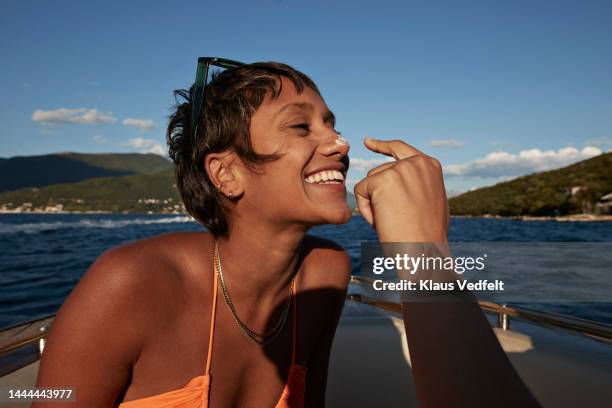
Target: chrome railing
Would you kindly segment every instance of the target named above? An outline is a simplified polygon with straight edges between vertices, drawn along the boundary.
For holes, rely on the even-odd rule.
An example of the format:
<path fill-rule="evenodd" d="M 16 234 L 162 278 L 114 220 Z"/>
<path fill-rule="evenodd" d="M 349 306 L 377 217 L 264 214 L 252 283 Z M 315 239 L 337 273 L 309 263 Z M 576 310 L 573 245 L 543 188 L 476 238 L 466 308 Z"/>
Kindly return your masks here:
<path fill-rule="evenodd" d="M 574 317 L 508 306 L 485 301 L 478 301 L 479 305 L 484 312 L 497 315 L 497 326 L 504 330 L 508 330 L 510 326 L 510 318 L 529 321 L 538 324 L 563 329 L 590 337 L 605 342 L 612 342 L 612 325 Z M 8 327 L 0 330 L 0 358 L 16 350 L 31 344 L 38 342 L 38 353 L 42 353 L 49 330 L 56 315 L 50 315 L 45 317 Z M 401 313 L 403 307 L 400 303 L 381 301 L 365 301 L 360 294 L 349 294 L 346 298 L 352 301 L 359 302 L 392 312 Z M 373 279 L 353 275 L 350 282 L 357 285 L 371 285 Z"/>
<path fill-rule="evenodd" d="M 41 354 L 44 348 L 47 335 L 56 314 L 53 314 L 29 321 L 0 329 L 0 358 L 10 353 L 21 348 L 32 344 L 38 341 L 38 353 Z"/>

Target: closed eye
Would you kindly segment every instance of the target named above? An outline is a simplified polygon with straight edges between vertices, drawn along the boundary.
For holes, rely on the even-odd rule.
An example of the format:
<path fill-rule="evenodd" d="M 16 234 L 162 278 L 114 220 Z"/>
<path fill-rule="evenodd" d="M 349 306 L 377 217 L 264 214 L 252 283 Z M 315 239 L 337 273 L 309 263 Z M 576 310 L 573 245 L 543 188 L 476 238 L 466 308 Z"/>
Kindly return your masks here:
<path fill-rule="evenodd" d="M 298 124 L 290 126 L 290 128 L 294 129 L 298 129 L 308 131 L 310 131 L 310 125 L 307 123 L 302 123 Z"/>

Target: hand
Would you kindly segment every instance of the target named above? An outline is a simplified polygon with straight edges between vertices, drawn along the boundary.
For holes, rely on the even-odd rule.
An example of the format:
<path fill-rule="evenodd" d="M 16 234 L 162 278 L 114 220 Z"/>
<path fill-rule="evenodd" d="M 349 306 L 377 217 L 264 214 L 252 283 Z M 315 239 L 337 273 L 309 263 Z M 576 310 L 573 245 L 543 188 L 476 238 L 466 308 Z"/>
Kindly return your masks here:
<path fill-rule="evenodd" d="M 383 164 L 369 171 L 367 177 L 355 185 L 354 191 L 359 211 L 376 230 L 381 242 L 447 242 L 448 226 L 450 218 L 441 165 L 436 159 L 426 155 L 413 147 L 399 140 L 383 141 L 366 138 L 364 144 L 369 150 L 393 157 L 395 161 Z"/>

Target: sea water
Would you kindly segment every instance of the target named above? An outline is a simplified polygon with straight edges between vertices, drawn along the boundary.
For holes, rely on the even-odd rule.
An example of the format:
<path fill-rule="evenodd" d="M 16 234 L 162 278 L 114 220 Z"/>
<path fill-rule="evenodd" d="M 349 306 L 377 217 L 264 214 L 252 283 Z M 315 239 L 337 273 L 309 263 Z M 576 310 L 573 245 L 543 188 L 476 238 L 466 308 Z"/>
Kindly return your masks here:
<path fill-rule="evenodd" d="M 56 312 L 66 297 L 96 257 L 109 248 L 123 243 L 173 231 L 197 231 L 202 229 L 191 217 L 179 215 L 101 214 L 0 214 L 0 328 Z M 450 230 L 450 240 L 457 242 L 612 242 L 612 222 L 582 222 L 526 221 L 505 219 L 453 218 Z M 353 265 L 353 274 L 359 274 L 361 241 L 376 241 L 376 234 L 362 217 L 354 216 L 349 223 L 341 226 L 330 225 L 313 228 L 312 233 L 337 241 L 349 252 Z M 591 319 L 612 324 L 612 303 L 593 303 L 531 304 L 524 306 Z M 558 291 L 565 290 L 573 284 L 565 279 L 562 285 L 560 281 Z M 548 289 L 553 293 L 556 289 L 554 281 Z M 580 282 L 581 276 L 571 276 L 576 282 Z"/>

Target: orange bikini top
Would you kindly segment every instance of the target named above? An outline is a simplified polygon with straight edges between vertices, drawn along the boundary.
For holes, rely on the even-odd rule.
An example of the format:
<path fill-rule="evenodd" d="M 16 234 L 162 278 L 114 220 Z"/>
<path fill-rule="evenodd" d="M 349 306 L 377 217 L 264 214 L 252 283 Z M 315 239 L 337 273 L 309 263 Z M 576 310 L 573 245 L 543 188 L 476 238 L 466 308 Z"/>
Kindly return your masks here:
<path fill-rule="evenodd" d="M 218 285 L 217 273 L 214 273 L 214 285 L 207 361 L 204 374 L 193 378 L 182 388 L 155 395 L 121 403 L 119 408 L 179 408 L 208 408 L 211 378 L 210 372 L 216 312 Z M 275 408 L 304 408 L 305 391 L 307 367 L 295 363 L 296 349 L 296 319 L 297 315 L 296 290 L 294 284 L 292 296 L 292 360 L 287 381 Z"/>

